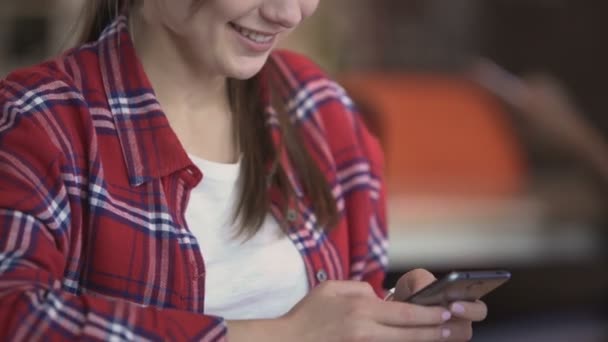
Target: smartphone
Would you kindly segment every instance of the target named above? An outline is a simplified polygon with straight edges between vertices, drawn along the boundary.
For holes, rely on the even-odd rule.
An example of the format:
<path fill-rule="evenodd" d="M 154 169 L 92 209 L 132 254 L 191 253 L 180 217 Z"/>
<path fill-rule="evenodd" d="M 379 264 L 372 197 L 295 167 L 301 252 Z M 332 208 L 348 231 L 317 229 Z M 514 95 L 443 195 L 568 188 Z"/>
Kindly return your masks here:
<path fill-rule="evenodd" d="M 505 283 L 511 278 L 510 272 L 503 270 L 492 270 L 490 271 L 453 271 L 410 296 L 405 301 L 414 304 L 428 306 L 446 306 L 455 301 L 476 301 Z"/>

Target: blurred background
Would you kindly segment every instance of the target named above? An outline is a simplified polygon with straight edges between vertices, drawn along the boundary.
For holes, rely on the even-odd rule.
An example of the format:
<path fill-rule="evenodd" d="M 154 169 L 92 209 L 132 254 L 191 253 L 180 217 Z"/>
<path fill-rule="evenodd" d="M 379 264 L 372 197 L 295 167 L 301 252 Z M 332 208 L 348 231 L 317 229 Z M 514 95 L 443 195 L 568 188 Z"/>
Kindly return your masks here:
<path fill-rule="evenodd" d="M 608 30 L 608 1 L 590 0 L 324 0 L 317 13 L 283 45 L 309 55 L 349 90 L 371 130 L 380 138 L 386 153 L 386 174 L 389 193 L 390 273 L 385 286 L 392 287 L 399 274 L 412 268 L 425 267 L 440 275 L 453 269 L 509 269 L 513 275 L 512 281 L 486 298 L 490 308 L 489 319 L 477 327 L 474 341 L 608 341 L 608 230 L 608 119 L 605 86 L 608 75 L 608 44 L 602 43 Z M 69 47 L 82 0 L 0 0 L 0 77 L 15 68 L 39 62 Z"/>

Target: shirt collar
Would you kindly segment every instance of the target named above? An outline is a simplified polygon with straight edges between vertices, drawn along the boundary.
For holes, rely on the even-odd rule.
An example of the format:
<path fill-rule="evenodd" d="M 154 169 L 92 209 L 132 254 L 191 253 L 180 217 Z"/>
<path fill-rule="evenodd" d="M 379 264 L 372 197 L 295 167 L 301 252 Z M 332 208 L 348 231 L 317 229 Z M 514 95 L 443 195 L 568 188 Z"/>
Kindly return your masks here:
<path fill-rule="evenodd" d="M 150 180 L 162 177 L 192 165 L 179 140 L 171 128 L 168 121 L 161 108 L 150 83 L 136 54 L 128 29 L 128 19 L 124 16 L 120 16 L 104 30 L 98 41 L 99 55 L 101 74 L 108 102 L 116 127 L 128 173 L 129 181 L 132 186 L 138 186 Z"/>
<path fill-rule="evenodd" d="M 101 74 L 110 109 L 113 116 L 126 165 L 130 184 L 135 187 L 151 180 L 166 176 L 179 170 L 188 169 L 199 182 L 202 177 L 199 170 L 194 166 L 170 125 L 157 99 L 150 82 L 137 55 L 129 33 L 127 16 L 121 15 L 104 30 L 99 39 L 98 44 Z M 280 162 L 286 173 L 297 197 L 303 196 L 302 188 L 296 179 L 291 162 L 283 145 L 277 118 L 271 104 L 268 87 L 261 86 L 267 126 L 270 131 L 275 148 L 279 150 Z M 294 85 L 286 82 L 282 75 L 279 57 L 273 56 L 262 71 L 260 79 L 264 86 L 271 78 L 273 83 L 283 85 L 278 94 L 282 101 L 287 101 L 291 89 Z"/>

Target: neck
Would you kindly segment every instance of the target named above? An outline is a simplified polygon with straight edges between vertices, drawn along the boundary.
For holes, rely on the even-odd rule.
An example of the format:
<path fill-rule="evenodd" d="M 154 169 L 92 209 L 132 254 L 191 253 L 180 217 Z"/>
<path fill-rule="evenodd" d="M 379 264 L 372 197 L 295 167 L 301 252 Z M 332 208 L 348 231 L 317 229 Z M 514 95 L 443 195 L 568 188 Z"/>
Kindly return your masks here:
<path fill-rule="evenodd" d="M 130 20 L 133 42 L 139 58 L 160 102 L 165 110 L 172 109 L 167 115 L 179 115 L 180 109 L 185 110 L 190 114 L 194 108 L 198 112 L 206 112 L 211 113 L 215 111 L 205 111 L 206 108 L 216 109 L 225 108 L 228 104 L 226 89 L 226 76 L 215 74 L 201 67 L 201 63 L 187 53 L 187 47 L 181 46 L 178 40 L 174 38 L 169 30 L 158 23 L 148 22 L 139 12 L 135 10 Z"/>
<path fill-rule="evenodd" d="M 138 11 L 133 11 L 130 17 L 130 30 L 135 49 L 158 100 L 173 129 L 188 152 L 214 161 L 229 162 L 236 160 L 238 155 L 237 148 L 233 135 L 232 115 L 227 93 L 227 80 L 225 76 L 212 73 L 202 67 L 200 62 L 187 53 L 188 48 L 180 45 L 179 40 L 172 36 L 171 32 L 161 24 L 149 21 Z M 207 145 L 220 142 L 221 149 L 212 149 Z"/>

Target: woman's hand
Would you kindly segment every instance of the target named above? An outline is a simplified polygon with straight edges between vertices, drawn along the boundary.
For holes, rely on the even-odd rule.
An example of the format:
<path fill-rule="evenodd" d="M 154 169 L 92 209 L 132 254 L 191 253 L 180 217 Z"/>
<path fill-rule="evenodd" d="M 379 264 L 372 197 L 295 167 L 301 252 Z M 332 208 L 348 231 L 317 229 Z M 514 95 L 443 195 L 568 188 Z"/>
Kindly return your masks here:
<path fill-rule="evenodd" d="M 487 315 L 487 306 L 481 300 L 474 303 L 468 302 L 456 302 L 450 304 L 449 309 L 453 317 L 450 321 L 444 324 L 444 328 L 450 330 L 450 337 L 444 340 L 451 341 L 469 341 L 472 337 L 472 323 L 481 321 L 485 319 Z M 436 279 L 429 271 L 418 269 L 409 272 L 402 276 L 398 281 L 395 287 L 395 293 L 393 297 L 393 301 L 403 301 L 411 295 L 435 281 Z"/>
<path fill-rule="evenodd" d="M 399 280 L 393 301 L 384 301 L 378 298 L 369 284 L 363 282 L 347 281 L 328 281 L 314 289 L 283 317 L 273 320 L 245 321 L 228 321 L 228 337 L 230 341 L 300 341 L 304 342 L 331 341 L 397 341 L 401 342 L 414 341 L 424 342 L 429 341 L 466 341 L 472 338 L 472 322 L 481 321 L 486 317 L 487 310 L 484 302 L 468 303 L 452 303 L 449 308 L 420 306 L 399 301 L 434 281 L 435 277 L 426 270 L 415 270 L 406 274 Z"/>
<path fill-rule="evenodd" d="M 329 281 L 316 288 L 299 303 L 288 313 L 280 319 L 281 323 L 274 332 L 278 340 L 287 341 L 406 341 L 445 341 L 448 334 L 445 324 L 452 316 L 448 309 L 437 307 L 426 307 L 400 302 L 387 302 L 378 298 L 369 284 L 363 282 L 345 281 Z"/>

